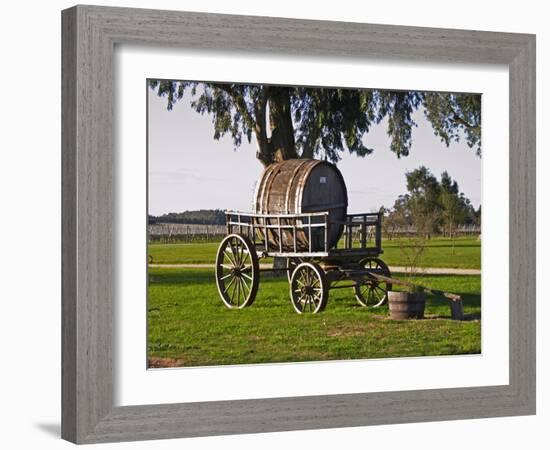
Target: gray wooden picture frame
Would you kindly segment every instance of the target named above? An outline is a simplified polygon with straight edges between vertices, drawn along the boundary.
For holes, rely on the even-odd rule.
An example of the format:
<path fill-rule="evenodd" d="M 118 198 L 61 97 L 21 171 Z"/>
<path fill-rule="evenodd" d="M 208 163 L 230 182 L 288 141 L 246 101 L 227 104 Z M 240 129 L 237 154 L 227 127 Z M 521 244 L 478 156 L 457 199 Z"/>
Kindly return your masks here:
<path fill-rule="evenodd" d="M 535 35 L 226 15 L 88 6 L 78 6 L 62 11 L 62 423 L 62 438 L 78 443 L 88 443 L 358 426 L 382 424 L 535 414 Z M 116 44 L 126 43 L 188 48 L 198 50 L 256 51 L 269 55 L 312 55 L 330 58 L 388 58 L 414 61 L 504 64 L 509 68 L 510 215 L 509 384 L 497 386 L 223 401 L 115 407 L 113 401 L 114 271 L 113 253 L 114 228 L 113 117 L 113 54 Z"/>

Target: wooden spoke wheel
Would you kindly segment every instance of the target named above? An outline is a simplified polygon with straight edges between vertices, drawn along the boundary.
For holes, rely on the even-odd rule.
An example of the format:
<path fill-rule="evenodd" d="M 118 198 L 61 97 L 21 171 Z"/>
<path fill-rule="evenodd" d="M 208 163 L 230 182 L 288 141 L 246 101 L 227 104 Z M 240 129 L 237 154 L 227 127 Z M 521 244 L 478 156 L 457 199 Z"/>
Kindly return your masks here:
<path fill-rule="evenodd" d="M 362 306 L 369 307 L 377 307 L 383 305 L 387 300 L 388 294 L 386 293 L 392 289 L 392 284 L 385 282 L 373 280 L 366 276 L 356 283 L 353 288 L 356 299 Z M 391 273 L 387 265 L 380 258 L 369 258 L 364 260 L 360 263 L 363 268 L 376 274 L 385 275 L 383 276 L 391 277 Z"/>
<path fill-rule="evenodd" d="M 250 240 L 245 236 L 238 234 L 230 234 L 223 239 L 218 249 L 216 257 L 216 283 L 221 299 L 228 308 L 240 309 L 251 305 L 256 297 L 259 283 L 259 268 L 258 257 L 254 247 Z"/>
<path fill-rule="evenodd" d="M 317 264 L 309 262 L 304 262 L 297 265 L 292 274 L 290 284 L 290 295 L 292 304 L 297 313 L 317 313 L 323 310 L 326 306 L 328 298 L 328 284 L 323 269 Z"/>
<path fill-rule="evenodd" d="M 296 257 L 290 257 L 292 258 L 287 258 L 287 261 L 286 266 L 288 270 L 287 271 L 287 277 L 290 284 L 292 276 L 294 270 L 299 264 L 307 261 L 307 259 Z"/>

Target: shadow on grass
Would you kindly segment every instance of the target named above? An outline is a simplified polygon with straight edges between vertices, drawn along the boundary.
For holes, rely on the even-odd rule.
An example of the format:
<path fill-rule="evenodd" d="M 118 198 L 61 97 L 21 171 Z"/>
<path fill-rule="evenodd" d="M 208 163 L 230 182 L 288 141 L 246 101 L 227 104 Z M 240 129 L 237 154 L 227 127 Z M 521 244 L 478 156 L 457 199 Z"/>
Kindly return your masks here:
<path fill-rule="evenodd" d="M 429 295 L 426 300 L 426 309 L 431 308 L 436 310 L 434 314 L 426 314 L 426 319 L 444 319 L 451 320 L 451 300 L 437 296 Z M 474 311 L 465 313 L 462 321 L 466 322 L 471 321 L 481 321 L 481 311 L 477 311 L 481 306 L 481 295 L 477 295 L 462 293 L 457 293 L 462 297 L 462 301 L 464 309 L 474 309 Z M 441 314 L 437 311 L 443 308 L 448 308 L 446 314 Z"/>
<path fill-rule="evenodd" d="M 427 273 L 422 271 L 427 268 L 422 267 L 418 267 L 413 277 L 413 284 L 415 279 L 435 279 L 455 277 L 466 279 L 474 277 L 478 277 L 479 275 L 464 274 L 442 273 Z M 407 278 L 408 274 L 404 272 L 400 271 L 392 271 L 392 277 L 399 278 Z M 449 268 L 449 270 L 454 270 L 453 268 Z"/>
<path fill-rule="evenodd" d="M 150 284 L 180 284 L 184 283 L 203 284 L 210 284 L 215 283 L 215 273 L 213 269 L 169 268 L 156 268 L 152 269 L 149 269 L 148 276 Z M 280 275 L 264 274 L 260 274 L 260 282 L 274 282 L 281 281 L 288 282 L 286 272 Z"/>
<path fill-rule="evenodd" d="M 481 295 L 476 295 L 468 293 L 457 293 L 462 299 L 463 307 L 481 307 Z M 445 306 L 449 305 L 452 300 L 439 296 L 433 295 L 429 295 L 426 299 L 426 306 Z"/>
<path fill-rule="evenodd" d="M 464 316 L 462 322 L 475 321 L 480 321 L 481 319 L 481 313 L 477 312 L 477 313 L 464 314 Z M 449 315 L 437 315 L 433 314 L 435 315 L 425 315 L 424 320 L 437 320 L 435 319 L 444 320 L 453 320 L 451 316 Z"/>
<path fill-rule="evenodd" d="M 215 274 L 213 270 L 203 269 L 192 269 L 170 268 L 164 268 L 160 269 L 149 269 L 148 275 L 149 283 L 152 284 L 180 284 L 182 283 L 207 284 L 215 283 Z"/>

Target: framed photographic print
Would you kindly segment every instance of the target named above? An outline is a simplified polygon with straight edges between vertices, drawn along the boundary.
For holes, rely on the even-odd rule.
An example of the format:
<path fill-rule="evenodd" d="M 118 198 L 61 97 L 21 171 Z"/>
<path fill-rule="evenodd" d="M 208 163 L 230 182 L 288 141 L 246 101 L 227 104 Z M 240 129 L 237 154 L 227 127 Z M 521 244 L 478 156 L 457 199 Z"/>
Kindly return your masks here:
<path fill-rule="evenodd" d="M 148 364 L 149 368 L 377 358 L 388 357 L 481 353 L 481 188 L 481 94 L 314 87 L 148 79 L 148 87 L 148 317 Z M 385 317 L 396 319 L 448 317 L 448 303 L 463 301 L 450 291 L 464 292 L 468 324 L 458 328 L 450 321 L 434 327 L 437 321 L 403 322 L 397 330 Z M 329 298 L 343 309 L 311 322 L 295 314 L 319 314 L 327 308 Z M 429 298 L 427 310 L 424 284 L 444 293 Z M 447 171 L 452 168 L 464 183 L 467 196 Z M 254 311 L 232 314 L 220 306 L 243 310 L 255 303 Z M 454 150 L 445 152 L 452 137 L 459 140 Z M 394 150 L 385 153 L 367 145 Z M 415 111 L 422 105 L 425 116 Z"/>
<path fill-rule="evenodd" d="M 79 443 L 200 436 L 528 414 L 535 412 L 535 82 L 535 37 L 530 35 L 84 6 L 63 10 L 63 438 Z"/>

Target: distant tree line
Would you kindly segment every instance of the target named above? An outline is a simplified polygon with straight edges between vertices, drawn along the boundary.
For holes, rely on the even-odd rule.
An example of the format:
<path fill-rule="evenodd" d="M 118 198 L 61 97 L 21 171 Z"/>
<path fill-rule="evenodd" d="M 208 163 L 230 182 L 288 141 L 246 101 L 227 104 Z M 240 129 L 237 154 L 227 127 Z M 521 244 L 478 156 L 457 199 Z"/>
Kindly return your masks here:
<path fill-rule="evenodd" d="M 438 180 L 426 167 L 422 166 L 405 174 L 408 192 L 399 196 L 391 209 L 384 208 L 385 215 L 384 224 L 386 235 L 390 238 L 397 230 L 411 229 L 428 239 L 434 234 L 442 234 L 451 238 L 455 236 L 457 228 L 461 226 L 481 226 L 481 206 L 476 210 L 469 199 L 459 190 L 458 183 L 445 171 Z"/>
<path fill-rule="evenodd" d="M 148 220 L 149 224 L 162 223 L 198 224 L 207 225 L 225 225 L 226 221 L 226 217 L 224 211 L 219 209 L 210 210 L 202 209 L 201 210 L 187 211 L 177 213 L 172 212 L 158 216 L 149 215 Z"/>
<path fill-rule="evenodd" d="M 385 235 L 390 238 L 398 232 L 405 230 L 412 230 L 428 239 L 433 235 L 444 235 L 453 238 L 458 228 L 466 226 L 481 227 L 481 206 L 475 209 L 468 198 L 460 190 L 458 184 L 446 171 L 442 173 L 440 179 L 434 176 L 426 167 L 422 166 L 405 174 L 406 178 L 407 193 L 398 196 L 392 208 L 383 208 L 385 217 L 383 223 Z M 148 215 L 149 224 L 186 224 L 209 225 L 226 225 L 226 217 L 224 211 L 219 209 L 202 209 L 177 213 L 173 212 L 158 216 Z"/>

